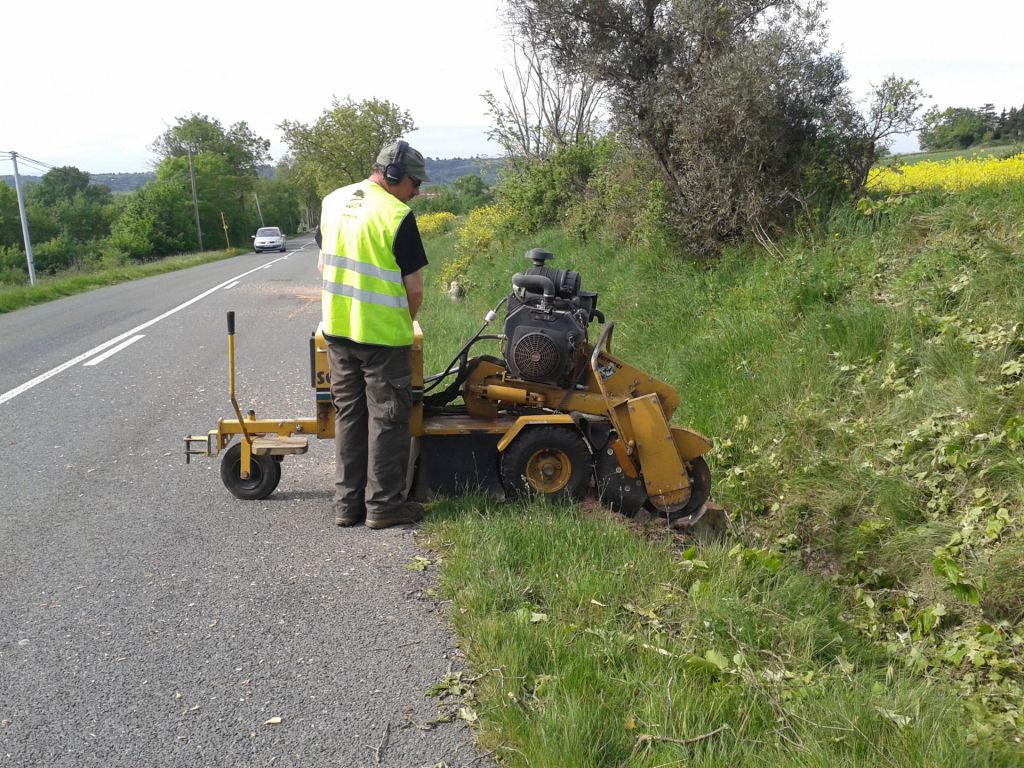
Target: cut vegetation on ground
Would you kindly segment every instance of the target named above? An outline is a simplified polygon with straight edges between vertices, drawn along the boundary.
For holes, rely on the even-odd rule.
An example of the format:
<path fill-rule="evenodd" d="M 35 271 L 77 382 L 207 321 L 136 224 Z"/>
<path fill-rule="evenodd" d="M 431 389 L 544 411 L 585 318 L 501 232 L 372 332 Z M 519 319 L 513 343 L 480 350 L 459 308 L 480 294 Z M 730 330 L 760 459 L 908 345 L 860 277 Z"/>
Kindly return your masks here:
<path fill-rule="evenodd" d="M 687 264 L 646 250 L 577 242 L 555 229 L 470 256 L 454 253 L 457 234 L 432 240 L 432 285 L 423 315 L 429 370 L 440 370 L 504 292 L 527 247 L 544 246 L 557 255 L 556 267 L 577 269 L 616 328 L 617 348 L 643 369 L 672 383 L 683 397 L 678 419 L 713 436 L 714 498 L 732 514 L 731 540 L 723 546 L 689 546 L 658 533 L 643 535 L 613 516 L 594 510 L 469 500 L 436 502 L 424 538 L 440 555 L 440 579 L 462 647 L 479 678 L 467 704 L 484 745 L 512 766 L 815 765 L 968 766 L 1021 764 L 1024 687 L 1024 382 L 1024 184 L 1011 183 L 879 199 L 781 243 L 773 250 L 735 249 L 710 266 Z M 448 302 L 436 278 L 455 255 L 470 293 L 463 303 Z"/>

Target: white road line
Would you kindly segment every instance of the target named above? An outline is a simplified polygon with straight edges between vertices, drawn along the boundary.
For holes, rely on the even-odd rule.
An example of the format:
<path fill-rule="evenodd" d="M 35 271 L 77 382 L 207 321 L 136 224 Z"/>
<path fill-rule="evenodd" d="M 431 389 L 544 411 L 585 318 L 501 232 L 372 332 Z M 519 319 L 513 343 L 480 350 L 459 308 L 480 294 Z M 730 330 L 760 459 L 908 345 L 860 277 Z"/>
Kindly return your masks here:
<path fill-rule="evenodd" d="M 240 281 L 236 281 L 224 287 L 224 290 L 228 290 L 238 285 Z"/>
<path fill-rule="evenodd" d="M 85 366 L 95 366 L 144 337 L 144 334 L 138 334 L 107 351 L 95 358 L 83 364 Z"/>
<path fill-rule="evenodd" d="M 283 256 L 271 262 L 267 265 L 262 265 L 229 279 L 168 311 L 87 351 L 15 388 L 0 395 L 0 405 L 87 359 L 100 352 L 118 343 L 201 300 L 232 282 L 245 277 L 283 259 Z"/>

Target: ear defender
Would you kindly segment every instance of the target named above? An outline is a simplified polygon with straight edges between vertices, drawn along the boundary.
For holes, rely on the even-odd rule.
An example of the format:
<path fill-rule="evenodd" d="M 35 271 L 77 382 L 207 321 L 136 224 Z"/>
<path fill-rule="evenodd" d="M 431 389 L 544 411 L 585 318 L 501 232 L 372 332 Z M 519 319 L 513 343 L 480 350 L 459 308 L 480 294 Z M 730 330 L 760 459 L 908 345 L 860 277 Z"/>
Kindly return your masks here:
<path fill-rule="evenodd" d="M 406 176 L 404 165 L 405 154 L 410 145 L 404 140 L 399 140 L 397 144 L 394 160 L 385 167 L 383 174 L 386 181 L 391 184 L 398 184 Z"/>

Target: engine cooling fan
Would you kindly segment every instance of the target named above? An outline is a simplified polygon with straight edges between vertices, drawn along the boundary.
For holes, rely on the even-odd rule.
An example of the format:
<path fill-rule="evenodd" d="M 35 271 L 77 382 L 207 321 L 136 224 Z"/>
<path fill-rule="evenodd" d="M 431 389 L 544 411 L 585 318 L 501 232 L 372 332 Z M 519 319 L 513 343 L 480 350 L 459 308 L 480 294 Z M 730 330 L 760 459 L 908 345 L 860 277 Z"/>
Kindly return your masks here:
<path fill-rule="evenodd" d="M 544 381 L 557 377 L 560 372 L 562 361 L 562 355 L 558 346 L 554 341 L 543 333 L 533 332 L 522 335 L 516 342 L 513 350 L 512 359 L 514 367 L 521 377 L 529 380 Z"/>

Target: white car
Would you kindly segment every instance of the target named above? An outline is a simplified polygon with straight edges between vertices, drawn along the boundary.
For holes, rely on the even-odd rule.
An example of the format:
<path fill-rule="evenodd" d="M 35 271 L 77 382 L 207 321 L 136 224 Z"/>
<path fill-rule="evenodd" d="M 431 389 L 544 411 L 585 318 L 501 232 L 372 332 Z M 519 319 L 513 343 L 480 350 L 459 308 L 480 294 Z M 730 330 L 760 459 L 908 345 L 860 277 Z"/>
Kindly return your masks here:
<path fill-rule="evenodd" d="M 278 227 L 262 227 L 257 230 L 256 234 L 252 236 L 253 242 L 253 248 L 256 253 L 267 251 L 275 251 L 286 252 L 286 239 L 284 235 Z"/>

